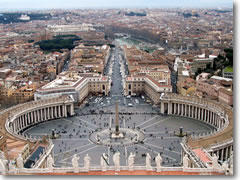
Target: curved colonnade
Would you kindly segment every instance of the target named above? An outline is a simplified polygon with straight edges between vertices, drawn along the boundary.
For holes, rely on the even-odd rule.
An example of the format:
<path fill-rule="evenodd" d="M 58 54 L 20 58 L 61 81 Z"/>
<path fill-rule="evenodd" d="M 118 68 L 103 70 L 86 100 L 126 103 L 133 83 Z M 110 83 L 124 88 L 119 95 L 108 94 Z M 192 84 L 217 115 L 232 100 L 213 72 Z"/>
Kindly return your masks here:
<path fill-rule="evenodd" d="M 233 150 L 233 124 L 232 111 L 231 107 L 210 100 L 193 97 L 182 96 L 171 93 L 167 93 L 161 97 L 160 99 L 161 113 L 172 115 L 189 117 L 206 123 L 216 128 L 216 130 L 206 135 L 198 136 L 193 136 L 188 139 L 188 145 L 192 148 L 205 148 L 212 156 L 214 152 L 219 158 L 219 160 L 226 160 L 230 157 Z M 24 130 L 39 123 L 55 119 L 74 115 L 74 100 L 69 96 L 61 96 L 63 97 L 30 102 L 18 105 L 6 110 L 2 113 L 8 113 L 8 119 L 6 120 L 5 127 L 8 132 L 20 139 L 33 141 L 36 139 L 21 134 Z"/>
<path fill-rule="evenodd" d="M 8 132 L 16 137 L 21 139 L 24 140 L 28 140 L 32 141 L 37 140 L 32 138 L 25 135 L 23 137 L 22 133 L 25 129 L 43 122 L 59 118 L 61 118 L 74 115 L 74 103 L 73 105 L 74 99 L 69 96 L 61 96 L 63 97 L 42 100 L 38 101 L 28 102 L 29 103 L 20 104 L 9 109 L 8 110 L 8 119 L 6 120 L 5 127 Z"/>
<path fill-rule="evenodd" d="M 230 106 L 224 105 L 218 102 L 213 101 L 206 99 L 201 99 L 196 97 L 184 96 L 179 95 L 171 93 L 167 93 L 160 98 L 160 103 L 161 113 L 172 115 L 181 116 L 192 118 L 201 121 L 214 127 L 217 129 L 208 134 L 204 134 L 200 136 L 194 135 L 188 138 L 188 144 L 192 149 L 199 148 L 203 148 L 207 150 L 211 155 L 215 154 L 220 158 L 218 159 L 224 161 L 230 158 L 233 148 L 233 126 L 232 109 Z"/>

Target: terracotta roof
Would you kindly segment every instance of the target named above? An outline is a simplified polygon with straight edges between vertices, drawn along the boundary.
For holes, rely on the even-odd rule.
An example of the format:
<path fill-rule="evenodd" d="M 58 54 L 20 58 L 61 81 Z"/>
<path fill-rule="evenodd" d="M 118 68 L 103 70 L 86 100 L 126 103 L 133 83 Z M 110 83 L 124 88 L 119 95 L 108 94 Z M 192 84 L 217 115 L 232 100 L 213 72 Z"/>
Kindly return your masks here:
<path fill-rule="evenodd" d="M 211 158 L 210 160 L 209 158 L 203 150 L 199 148 L 200 149 L 195 149 L 192 151 L 196 153 L 195 154 L 201 159 L 202 162 L 208 163 L 206 162 L 211 162 Z"/>
<path fill-rule="evenodd" d="M 226 111 L 228 115 L 229 120 L 229 124 L 227 128 L 220 132 L 215 134 L 216 135 L 210 136 L 209 136 L 195 140 L 191 139 L 188 140 L 188 145 L 194 149 L 195 148 L 201 148 L 199 147 L 205 148 L 209 148 L 210 146 L 220 142 L 222 142 L 232 138 L 233 136 L 233 114 L 231 110 L 227 109 L 226 110 Z"/>
<path fill-rule="evenodd" d="M 118 172 L 114 171 L 93 171 L 89 172 L 75 173 L 39 173 L 34 175 L 84 175 L 112 175 L 135 175 L 133 176 L 140 175 L 204 175 L 225 175 L 222 173 L 211 172 L 207 173 L 193 172 L 173 171 L 162 171 L 162 172 L 146 171 L 140 170 L 132 171 L 123 170 Z"/>

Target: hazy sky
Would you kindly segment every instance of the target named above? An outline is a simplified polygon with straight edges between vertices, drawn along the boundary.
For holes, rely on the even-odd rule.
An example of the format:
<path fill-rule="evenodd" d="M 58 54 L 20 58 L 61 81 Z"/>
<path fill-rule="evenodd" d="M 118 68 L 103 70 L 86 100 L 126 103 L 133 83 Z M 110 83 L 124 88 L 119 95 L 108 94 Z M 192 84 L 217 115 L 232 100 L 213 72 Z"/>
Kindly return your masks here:
<path fill-rule="evenodd" d="M 12 10 L 33 9 L 37 9 L 68 8 L 110 8 L 114 7 L 119 8 L 129 7 L 134 8 L 132 7 L 140 8 L 147 7 L 151 8 L 156 7 L 179 7 L 183 8 L 186 7 L 205 8 L 203 7 L 212 8 L 221 8 L 225 7 L 230 8 L 233 6 L 233 0 L 0 0 L 0 10 Z"/>

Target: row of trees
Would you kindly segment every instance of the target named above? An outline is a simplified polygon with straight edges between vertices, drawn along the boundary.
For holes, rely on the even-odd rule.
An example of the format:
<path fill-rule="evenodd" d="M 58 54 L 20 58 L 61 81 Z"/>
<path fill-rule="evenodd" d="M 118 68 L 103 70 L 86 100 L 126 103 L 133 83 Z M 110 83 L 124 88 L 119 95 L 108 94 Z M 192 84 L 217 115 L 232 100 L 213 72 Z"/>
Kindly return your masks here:
<path fill-rule="evenodd" d="M 70 50 L 74 48 L 75 47 L 74 42 L 74 41 L 81 40 L 78 36 L 69 34 L 71 35 L 60 35 L 56 36 L 51 40 L 46 40 L 40 41 L 34 44 L 40 46 L 41 50 L 46 51 L 61 51 L 61 49 L 68 49 Z"/>
<path fill-rule="evenodd" d="M 146 16 L 148 14 L 144 13 L 134 12 L 128 12 L 130 13 L 125 13 L 126 16 Z"/>

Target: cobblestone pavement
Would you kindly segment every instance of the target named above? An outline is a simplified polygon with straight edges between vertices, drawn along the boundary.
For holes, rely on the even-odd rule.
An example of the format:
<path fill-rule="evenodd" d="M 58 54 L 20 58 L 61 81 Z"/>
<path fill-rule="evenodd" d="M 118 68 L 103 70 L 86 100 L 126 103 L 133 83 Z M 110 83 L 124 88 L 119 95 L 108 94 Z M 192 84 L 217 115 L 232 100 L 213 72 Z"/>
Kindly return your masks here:
<path fill-rule="evenodd" d="M 160 152 L 163 158 L 164 166 L 179 166 L 181 159 L 181 145 L 180 147 L 181 138 L 174 135 L 174 132 L 179 130 L 179 128 L 183 126 L 184 132 L 191 133 L 201 133 L 211 131 L 212 127 L 203 123 L 193 119 L 174 116 L 166 116 L 159 114 L 158 108 L 154 108 L 144 103 L 136 105 L 133 107 L 119 106 L 119 112 L 120 128 L 134 128 L 144 132 L 144 141 L 128 146 L 119 146 L 112 145 L 112 147 L 108 147 L 103 145 L 98 145 L 89 140 L 90 133 L 100 129 L 107 129 L 110 127 L 114 128 L 115 110 L 114 106 L 110 106 L 100 107 L 94 104 L 84 108 L 76 110 L 77 116 L 50 121 L 39 125 L 28 130 L 26 133 L 36 136 L 40 136 L 50 134 L 53 128 L 61 136 L 53 141 L 55 145 L 54 150 L 54 155 L 56 166 L 71 166 L 71 160 L 74 154 L 78 154 L 80 157 L 79 165 L 83 165 L 83 159 L 87 152 L 92 159 L 91 163 L 95 165 L 99 165 L 102 153 L 106 153 L 109 157 L 108 161 L 110 165 L 113 165 L 112 158 L 113 153 L 117 151 L 121 152 L 121 165 L 126 165 L 126 158 L 130 152 L 136 153 L 135 164 L 140 165 L 144 165 L 145 161 L 145 154 L 148 153 L 152 156 L 152 165 L 155 166 L 155 162 L 153 158 Z"/>
<path fill-rule="evenodd" d="M 56 166 L 72 166 L 71 161 L 74 154 L 78 154 L 80 157 L 79 164 L 83 166 L 83 158 L 87 153 L 91 158 L 91 165 L 100 165 L 100 158 L 103 153 L 107 153 L 109 165 L 113 165 L 112 158 L 114 152 L 119 151 L 121 156 L 120 165 L 127 165 L 127 158 L 131 151 L 136 154 L 135 161 L 135 165 L 145 165 L 145 153 L 150 153 L 152 160 L 152 165 L 155 166 L 154 158 L 159 152 L 163 159 L 163 166 L 179 166 L 181 162 L 181 138 L 174 135 L 174 132 L 178 131 L 180 127 L 183 127 L 184 132 L 191 133 L 200 133 L 212 131 L 213 127 L 193 119 L 174 116 L 169 116 L 161 115 L 159 107 L 154 107 L 147 103 L 146 102 L 147 96 L 143 99 L 140 97 L 132 97 L 128 98 L 123 96 L 122 78 L 120 68 L 120 61 L 119 54 L 121 54 L 121 49 L 115 48 L 112 53 L 109 64 L 111 64 L 112 74 L 111 74 L 113 83 L 109 97 L 88 97 L 88 104 L 87 106 L 75 109 L 76 116 L 49 121 L 29 129 L 24 132 L 37 137 L 50 134 L 53 130 L 61 136 L 54 140 L 54 156 Z M 119 100 L 119 114 L 120 130 L 123 128 L 135 129 L 144 133 L 143 141 L 126 146 L 113 144 L 112 146 L 99 145 L 90 140 L 89 138 L 93 132 L 105 129 L 114 128 L 115 124 L 115 102 Z M 120 59 L 124 62 L 124 57 Z"/>

